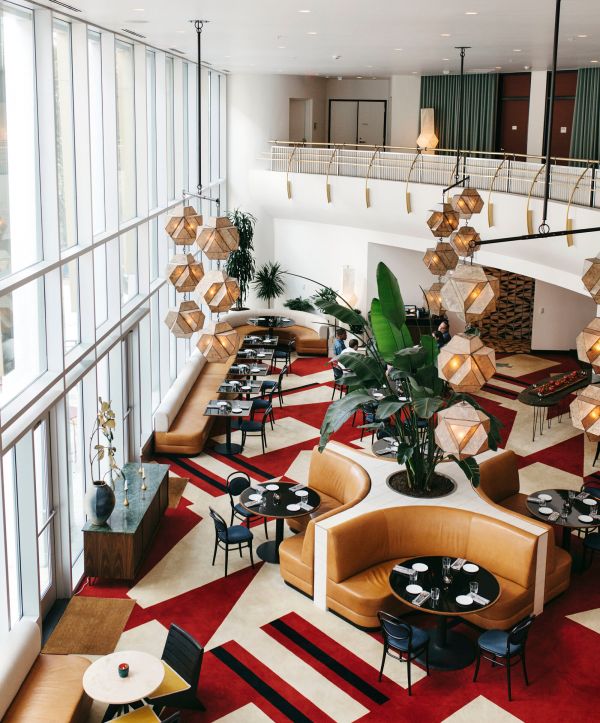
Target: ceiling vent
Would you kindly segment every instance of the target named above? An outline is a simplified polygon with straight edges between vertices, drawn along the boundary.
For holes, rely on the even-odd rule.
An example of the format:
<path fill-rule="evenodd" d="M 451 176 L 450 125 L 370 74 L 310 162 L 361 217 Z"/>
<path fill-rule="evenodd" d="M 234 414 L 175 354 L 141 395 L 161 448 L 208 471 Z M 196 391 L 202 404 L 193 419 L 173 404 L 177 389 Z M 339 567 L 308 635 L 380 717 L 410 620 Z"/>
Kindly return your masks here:
<path fill-rule="evenodd" d="M 64 2 L 62 2 L 59 0 L 48 0 L 52 3 L 70 11 L 80 13 L 82 12 L 82 10 Z"/>
<path fill-rule="evenodd" d="M 135 36 L 135 37 L 144 39 L 148 36 L 146 36 L 140 33 L 129 29 L 123 28 L 122 27 L 122 32 L 129 34 L 127 35 Z"/>

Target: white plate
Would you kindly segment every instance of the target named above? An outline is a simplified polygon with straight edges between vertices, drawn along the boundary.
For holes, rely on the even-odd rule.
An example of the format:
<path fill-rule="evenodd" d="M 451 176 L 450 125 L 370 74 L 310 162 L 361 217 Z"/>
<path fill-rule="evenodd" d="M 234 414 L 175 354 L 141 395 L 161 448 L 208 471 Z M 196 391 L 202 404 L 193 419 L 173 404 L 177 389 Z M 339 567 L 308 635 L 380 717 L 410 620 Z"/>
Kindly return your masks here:
<path fill-rule="evenodd" d="M 543 493 L 537 495 L 540 500 L 544 501 L 548 501 L 552 500 L 552 496 L 548 494 Z"/>
<path fill-rule="evenodd" d="M 299 504 L 292 503 L 287 505 L 287 510 L 292 511 L 299 511 L 301 508 Z"/>
<path fill-rule="evenodd" d="M 597 500 L 594 498 L 585 498 L 582 502 L 587 505 L 592 506 L 596 505 L 597 504 Z"/>
<path fill-rule="evenodd" d="M 229 402 L 225 401 L 221 401 L 216 404 L 220 407 L 224 407 L 228 406 Z"/>
<path fill-rule="evenodd" d="M 298 490 L 294 493 L 298 496 L 303 497 L 308 495 L 308 491 L 303 489 L 299 490 Z"/>
<path fill-rule="evenodd" d="M 465 571 L 469 573 L 475 573 L 479 571 L 479 567 L 476 565 L 472 563 L 465 563 L 462 568 Z"/>
<path fill-rule="evenodd" d="M 260 367 L 252 367 L 250 371 L 256 373 L 262 371 L 262 368 Z"/>
<path fill-rule="evenodd" d="M 594 522 L 592 517 L 588 515 L 583 514 L 578 516 L 578 520 L 584 523 L 590 523 Z"/>
<path fill-rule="evenodd" d="M 262 499 L 262 495 L 258 493 L 253 493 L 248 496 L 250 500 L 257 501 L 261 500 Z"/>
<path fill-rule="evenodd" d="M 539 507 L 538 510 L 541 514 L 548 515 L 552 514 L 553 510 L 551 508 L 547 507 Z"/>
<path fill-rule="evenodd" d="M 232 411 L 231 409 L 232 413 L 237 414 L 243 413 L 244 410 L 243 409 L 238 407 L 239 408 L 233 408 Z"/>
<path fill-rule="evenodd" d="M 257 356 L 257 358 L 264 358 L 266 355 L 263 353 L 258 353 Z"/>
<path fill-rule="evenodd" d="M 417 562 L 412 565 L 412 569 L 418 572 L 424 572 L 428 570 L 428 566 L 426 564 Z"/>
<path fill-rule="evenodd" d="M 241 389 L 243 391 L 249 391 L 251 390 L 251 386 L 242 386 Z"/>
<path fill-rule="evenodd" d="M 275 484 L 267 484 L 265 487 L 266 489 L 270 491 L 274 491 L 279 489 L 279 485 Z"/>
<path fill-rule="evenodd" d="M 406 592 L 407 592 L 411 594 L 415 594 L 415 595 L 420 593 L 424 590 L 423 589 L 420 585 L 414 584 L 409 584 L 406 588 Z"/>
<path fill-rule="evenodd" d="M 472 598 L 468 595 L 460 595 L 456 597 L 456 602 L 461 605 L 464 606 L 468 606 L 472 604 L 473 602 Z"/>

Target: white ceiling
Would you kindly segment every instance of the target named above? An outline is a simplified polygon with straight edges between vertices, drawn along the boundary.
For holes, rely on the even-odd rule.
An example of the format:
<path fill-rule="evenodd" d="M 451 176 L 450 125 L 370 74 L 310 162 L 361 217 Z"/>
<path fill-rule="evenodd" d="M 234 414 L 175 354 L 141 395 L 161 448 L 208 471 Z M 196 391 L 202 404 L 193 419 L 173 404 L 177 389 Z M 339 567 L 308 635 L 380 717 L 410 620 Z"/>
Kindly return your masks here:
<path fill-rule="evenodd" d="M 148 43 L 164 49 L 178 48 L 190 59 L 196 59 L 196 36 L 189 19 L 199 18 L 211 21 L 203 33 L 203 59 L 218 68 L 233 72 L 307 74 L 379 77 L 395 74 L 455 72 L 458 68 L 457 45 L 473 46 L 466 58 L 466 70 L 522 71 L 527 65 L 533 69 L 544 69 L 550 66 L 555 3 L 550 0 L 366 0 L 205 0 L 63 0 L 83 10 L 78 16 L 112 30 L 127 28 L 145 35 Z M 600 60 L 600 2 L 596 0 L 563 0 L 559 53 L 560 68 L 589 67 L 591 60 Z M 58 11 L 58 6 L 47 0 L 41 0 Z"/>

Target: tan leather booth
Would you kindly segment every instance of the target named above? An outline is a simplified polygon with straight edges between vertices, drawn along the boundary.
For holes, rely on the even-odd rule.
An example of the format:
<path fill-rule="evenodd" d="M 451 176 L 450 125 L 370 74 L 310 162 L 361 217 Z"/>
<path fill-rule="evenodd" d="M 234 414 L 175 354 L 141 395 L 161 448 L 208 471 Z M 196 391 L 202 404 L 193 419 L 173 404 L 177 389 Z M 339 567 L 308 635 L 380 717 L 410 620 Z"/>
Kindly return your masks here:
<path fill-rule="evenodd" d="M 355 624 L 367 628 L 378 627 L 377 610 L 400 614 L 409 610 L 392 593 L 389 583 L 389 574 L 394 565 L 409 558 L 428 555 L 462 557 L 486 568 L 496 576 L 502 591 L 497 602 L 481 612 L 469 614 L 468 619 L 479 627 L 508 629 L 533 610 L 534 584 L 538 536 L 490 517 L 458 509 L 428 506 L 390 508 L 373 511 L 339 524 L 328 530 L 327 606 Z M 559 555 L 565 551 L 550 549 L 555 563 L 554 578 L 546 590 L 547 599 L 554 596 L 556 590 L 569 586 L 571 557 Z M 549 535 L 548 547 L 553 548 L 554 539 Z"/>
<path fill-rule="evenodd" d="M 509 450 L 495 455 L 480 463 L 480 483 L 476 489 L 479 495 L 484 499 L 508 510 L 528 516 L 526 502 L 528 496 L 520 492 L 519 473 L 517 463 L 517 457 L 513 451 Z"/>
<path fill-rule="evenodd" d="M 327 449 L 320 453 L 316 446 L 312 452 L 308 485 L 318 491 L 323 503 L 313 515 L 295 519 L 301 532 L 284 540 L 279 548 L 280 560 L 280 571 L 284 580 L 308 595 L 313 596 L 314 562 L 314 530 L 315 524 L 355 505 L 365 497 L 370 490 L 371 484 L 369 475 L 359 464 Z"/>
<path fill-rule="evenodd" d="M 328 342 L 327 338 L 321 338 L 317 332 L 309 327 L 298 325 L 294 325 L 283 328 L 274 327 L 273 333 L 279 337 L 279 343 L 285 342 L 294 339 L 295 343 L 294 348 L 297 353 L 301 355 L 322 356 L 327 356 L 328 352 Z M 236 328 L 242 340 L 245 335 L 256 334 L 264 334 L 266 329 L 250 324 L 244 324 Z"/>

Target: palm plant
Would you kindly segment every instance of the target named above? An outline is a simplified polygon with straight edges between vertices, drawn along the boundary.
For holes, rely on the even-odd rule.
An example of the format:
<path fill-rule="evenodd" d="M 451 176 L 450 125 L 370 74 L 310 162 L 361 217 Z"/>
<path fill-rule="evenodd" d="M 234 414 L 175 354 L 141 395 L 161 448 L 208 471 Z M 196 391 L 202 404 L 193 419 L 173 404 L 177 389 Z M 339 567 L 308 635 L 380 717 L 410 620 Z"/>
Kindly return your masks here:
<path fill-rule="evenodd" d="M 256 290 L 258 298 L 266 301 L 269 309 L 271 305 L 272 300 L 280 296 L 285 291 L 285 283 L 283 277 L 286 272 L 282 270 L 281 265 L 277 262 L 266 262 L 257 270 L 252 284 Z"/>
<path fill-rule="evenodd" d="M 353 372 L 353 379 L 348 379 L 349 393 L 329 406 L 322 425 L 319 449 L 323 450 L 331 436 L 335 432 L 365 404 L 376 409 L 374 418 L 385 422 L 377 422 L 376 426 L 385 427 L 386 435 L 394 438 L 397 444 L 397 462 L 406 466 L 406 485 L 411 495 L 424 496 L 430 494 L 437 464 L 447 459 L 454 459 L 476 487 L 479 481 L 479 467 L 473 458 L 461 459 L 446 456 L 435 440 L 436 413 L 460 401 L 465 401 L 476 409 L 482 409 L 469 395 L 453 393 L 438 376 L 437 361 L 438 349 L 436 341 L 432 335 L 421 336 L 419 344 L 414 344 L 406 322 L 406 314 L 397 279 L 385 264 L 379 263 L 377 269 L 378 298 L 373 299 L 368 321 L 346 303 L 340 304 L 337 300 L 320 304 L 320 308 L 343 323 L 363 327 L 366 341 L 367 355 L 344 353 L 339 358 L 340 363 Z M 491 449 L 498 449 L 500 422 L 489 414 L 490 421 L 488 444 Z M 384 397 L 377 401 L 368 391 L 375 387 L 384 390 Z"/>
<path fill-rule="evenodd" d="M 239 247 L 230 254 L 226 262 L 226 270 L 228 275 L 237 279 L 240 290 L 240 295 L 236 303 L 236 308 L 241 310 L 247 296 L 250 284 L 255 272 L 255 261 L 253 255 L 253 238 L 256 218 L 250 214 L 237 209 L 228 214 L 229 220 L 239 231 Z"/>

